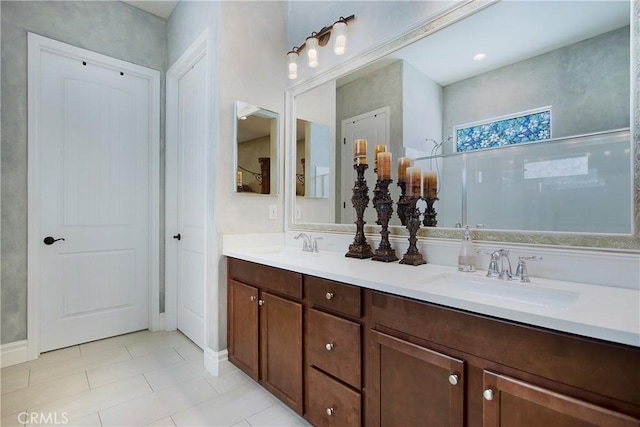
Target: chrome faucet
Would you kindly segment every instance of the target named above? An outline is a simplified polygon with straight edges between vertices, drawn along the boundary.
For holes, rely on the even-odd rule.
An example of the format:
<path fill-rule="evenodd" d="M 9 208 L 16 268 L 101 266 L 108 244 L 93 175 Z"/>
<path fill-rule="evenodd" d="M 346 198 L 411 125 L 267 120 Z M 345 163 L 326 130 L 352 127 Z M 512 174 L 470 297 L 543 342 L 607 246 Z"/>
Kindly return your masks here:
<path fill-rule="evenodd" d="M 320 240 L 323 238 L 314 238 L 310 235 L 305 233 L 300 233 L 293 238 L 297 240 L 300 238 L 304 238 L 302 250 L 305 252 L 319 252 L 318 245 L 318 240 Z"/>
<path fill-rule="evenodd" d="M 510 281 L 523 282 L 531 282 L 526 267 L 526 261 L 533 261 L 542 260 L 542 256 L 519 256 L 519 259 L 515 274 L 513 274 L 509 257 L 509 251 L 502 248 L 491 253 L 491 258 L 486 276 L 501 279 L 506 279 Z M 478 251 L 482 253 L 486 252 Z"/>
<path fill-rule="evenodd" d="M 485 275 L 488 277 L 496 277 L 500 279 L 510 279 L 512 275 L 512 271 L 509 256 L 509 251 L 502 248 L 491 253 L 491 257 L 487 274 Z"/>

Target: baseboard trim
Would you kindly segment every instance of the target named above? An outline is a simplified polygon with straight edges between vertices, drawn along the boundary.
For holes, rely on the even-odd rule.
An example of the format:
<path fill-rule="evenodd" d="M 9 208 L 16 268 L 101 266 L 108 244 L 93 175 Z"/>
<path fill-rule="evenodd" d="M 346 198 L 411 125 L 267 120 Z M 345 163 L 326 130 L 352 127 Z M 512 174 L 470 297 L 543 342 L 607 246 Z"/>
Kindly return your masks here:
<path fill-rule="evenodd" d="M 25 362 L 29 360 L 28 353 L 28 344 L 27 340 L 23 340 L 14 342 L 0 345 L 0 365 L 2 368 L 14 365 Z"/>
<path fill-rule="evenodd" d="M 228 353 L 227 349 L 222 350 L 217 352 L 207 347 L 206 346 L 204 353 L 204 366 L 206 371 L 212 375 L 217 376 L 221 375 L 225 371 L 224 367 L 228 364 Z"/>

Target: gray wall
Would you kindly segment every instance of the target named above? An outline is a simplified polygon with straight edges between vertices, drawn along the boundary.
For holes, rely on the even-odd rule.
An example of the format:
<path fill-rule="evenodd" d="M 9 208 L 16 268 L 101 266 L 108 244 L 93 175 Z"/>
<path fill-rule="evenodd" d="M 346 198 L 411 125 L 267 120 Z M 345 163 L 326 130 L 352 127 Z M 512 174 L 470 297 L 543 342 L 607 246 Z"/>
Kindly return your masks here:
<path fill-rule="evenodd" d="M 453 126 L 552 105 L 552 137 L 560 137 L 629 127 L 630 83 L 630 31 L 628 26 L 561 49 L 447 86 L 444 90 L 444 120 L 443 135 L 452 135 Z M 446 144 L 447 152 L 452 152 L 452 144 Z"/>
<path fill-rule="evenodd" d="M 63 1 L 3 1 L 1 5 L 1 126 L 2 130 L 1 153 L 1 255 L 1 344 L 26 339 L 27 323 L 27 31 L 160 71 L 163 77 L 166 66 L 166 21 L 118 1 L 67 2 Z M 161 101 L 161 147 L 164 147 L 164 96 Z M 161 159 L 161 188 L 163 188 L 164 157 L 162 148 Z M 160 223 L 164 223 L 162 207 Z M 163 289 L 163 274 L 161 274 L 161 289 Z"/>

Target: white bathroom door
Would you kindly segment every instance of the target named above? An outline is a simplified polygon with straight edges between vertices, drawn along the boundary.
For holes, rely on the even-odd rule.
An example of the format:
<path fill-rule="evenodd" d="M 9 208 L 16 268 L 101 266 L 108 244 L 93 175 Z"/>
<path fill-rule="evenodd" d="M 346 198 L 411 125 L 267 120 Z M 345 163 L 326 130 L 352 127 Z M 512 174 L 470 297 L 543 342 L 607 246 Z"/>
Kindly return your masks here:
<path fill-rule="evenodd" d="M 37 110 L 35 127 L 39 164 L 28 166 L 38 168 L 39 198 L 30 209 L 37 209 L 40 217 L 38 244 L 38 268 L 37 277 L 40 293 L 40 352 L 147 328 L 149 324 L 150 244 L 149 222 L 150 214 L 150 175 L 151 91 L 149 79 L 120 71 L 104 56 L 101 64 L 53 49 L 39 51 L 39 69 L 30 74 L 30 89 L 37 88 L 37 104 L 28 106 Z"/>
<path fill-rule="evenodd" d="M 389 108 L 387 107 L 350 118 L 342 121 L 343 146 L 341 156 L 342 161 L 341 170 L 342 182 L 341 186 L 342 202 L 342 208 L 341 223 L 354 224 L 356 220 L 356 214 L 351 201 L 352 190 L 357 174 L 353 167 L 353 140 L 358 139 L 367 139 L 367 149 L 368 169 L 364 172 L 369 188 L 369 198 L 372 199 L 376 178 L 374 171 L 374 146 L 381 144 L 389 146 L 390 131 L 389 126 Z M 374 225 L 377 218 L 377 214 L 370 204 L 365 211 L 364 219 L 367 224 Z"/>
<path fill-rule="evenodd" d="M 168 72 L 168 83 L 171 87 L 168 96 L 168 119 L 172 124 L 168 133 L 167 160 L 167 189 L 171 188 L 167 195 L 167 268 L 167 312 L 169 317 L 173 317 L 172 309 L 175 303 L 175 326 L 172 319 L 168 321 L 167 329 L 177 328 L 199 346 L 204 348 L 205 320 L 205 283 L 206 259 L 205 254 L 207 186 L 206 140 L 207 136 L 206 56 L 195 57 L 185 63 L 180 61 Z M 183 70 L 175 75 L 177 67 Z"/>
<path fill-rule="evenodd" d="M 204 305 L 205 262 L 206 174 L 205 139 L 206 135 L 205 110 L 205 77 L 206 66 L 203 58 L 179 80 L 179 101 L 180 111 L 179 123 L 178 222 L 181 239 L 178 243 L 178 266 L 177 327 L 201 348 L 204 344 Z"/>

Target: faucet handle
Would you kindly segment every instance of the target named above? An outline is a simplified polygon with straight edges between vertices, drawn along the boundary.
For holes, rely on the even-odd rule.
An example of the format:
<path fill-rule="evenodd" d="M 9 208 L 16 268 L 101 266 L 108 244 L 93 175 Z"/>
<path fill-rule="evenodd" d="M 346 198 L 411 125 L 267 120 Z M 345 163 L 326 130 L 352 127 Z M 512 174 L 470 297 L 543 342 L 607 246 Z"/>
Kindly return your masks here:
<path fill-rule="evenodd" d="M 520 256 L 519 259 L 515 274 L 510 277 L 510 280 L 520 282 L 528 283 L 530 280 L 526 266 L 526 261 L 536 261 L 544 259 L 540 256 Z"/>

